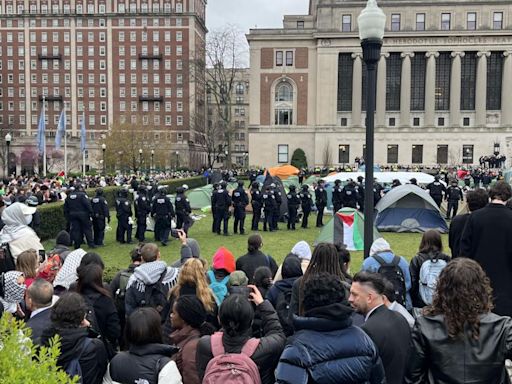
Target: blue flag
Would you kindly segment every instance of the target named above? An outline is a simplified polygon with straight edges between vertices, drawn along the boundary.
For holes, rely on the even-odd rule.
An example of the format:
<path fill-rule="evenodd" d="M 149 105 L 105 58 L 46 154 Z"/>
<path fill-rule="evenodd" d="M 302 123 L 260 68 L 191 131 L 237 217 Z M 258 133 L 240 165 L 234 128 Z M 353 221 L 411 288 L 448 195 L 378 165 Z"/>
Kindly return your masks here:
<path fill-rule="evenodd" d="M 81 152 L 84 152 L 86 149 L 86 136 L 85 117 L 85 113 L 83 113 L 81 124 L 81 139 L 80 148 Z"/>
<path fill-rule="evenodd" d="M 46 128 L 45 117 L 45 110 L 44 101 L 38 124 L 37 138 L 37 142 L 38 148 L 39 153 L 43 153 L 45 149 L 46 143 L 45 132 Z"/>
<path fill-rule="evenodd" d="M 55 143 L 55 147 L 56 149 L 60 149 L 61 144 L 63 136 L 66 134 L 66 118 L 65 109 L 63 109 L 60 115 L 57 128 Z"/>

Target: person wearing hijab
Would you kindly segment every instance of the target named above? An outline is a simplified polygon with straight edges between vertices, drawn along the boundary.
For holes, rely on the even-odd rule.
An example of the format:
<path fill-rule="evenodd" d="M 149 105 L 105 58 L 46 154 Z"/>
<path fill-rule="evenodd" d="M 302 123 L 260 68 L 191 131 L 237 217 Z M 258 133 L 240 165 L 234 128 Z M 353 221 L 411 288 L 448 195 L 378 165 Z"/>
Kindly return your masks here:
<path fill-rule="evenodd" d="M 42 250 L 44 249 L 39 238 L 33 229 L 28 226 L 32 220 L 32 216 L 37 209 L 34 207 L 30 207 L 25 204 L 16 202 L 3 210 L 1 218 L 4 226 L 0 232 L 0 244 L 8 243 L 11 254 L 15 263 L 19 254 L 29 249 Z"/>
<path fill-rule="evenodd" d="M 3 290 L 3 296 L 0 296 L 0 303 L 3 307 L 4 311 L 15 315 L 20 318 L 24 318 L 24 314 L 19 304 L 23 301 L 26 289 L 25 278 L 22 272 L 16 271 L 9 271 L 1 275 Z"/>

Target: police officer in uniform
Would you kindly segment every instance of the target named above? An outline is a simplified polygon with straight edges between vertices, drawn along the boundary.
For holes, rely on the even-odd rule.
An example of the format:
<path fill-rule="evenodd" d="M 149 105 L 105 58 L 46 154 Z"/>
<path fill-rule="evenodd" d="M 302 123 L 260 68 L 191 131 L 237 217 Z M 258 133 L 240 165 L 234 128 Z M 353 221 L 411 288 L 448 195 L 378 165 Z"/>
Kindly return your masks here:
<path fill-rule="evenodd" d="M 262 195 L 259 189 L 259 182 L 253 182 L 252 187 L 250 192 L 251 194 L 251 203 L 253 211 L 251 230 L 259 230 L 259 222 L 261 218 L 261 214 L 263 203 L 262 199 Z"/>
<path fill-rule="evenodd" d="M 229 209 L 231 205 L 231 200 L 229 194 L 227 190 L 227 183 L 224 181 L 222 181 L 218 190 L 214 194 L 213 198 L 214 202 L 215 216 L 214 215 L 215 227 L 215 233 L 220 235 L 221 229 L 221 222 L 223 225 L 223 234 L 227 237 L 228 233 Z"/>
<path fill-rule="evenodd" d="M 457 214 L 459 201 L 463 201 L 463 193 L 458 184 L 456 180 L 453 180 L 450 187 L 449 186 L 446 192 L 446 199 L 448 202 L 447 215 L 445 219 L 450 220 L 451 217 L 455 217 Z M 453 216 L 450 215 L 453 210 Z"/>
<path fill-rule="evenodd" d="M 281 192 L 276 186 L 276 184 L 272 183 L 271 186 L 271 193 L 273 193 L 275 197 L 276 204 L 274 208 L 272 216 L 273 218 L 273 228 L 274 230 L 278 230 L 278 224 L 281 212 L 282 197 L 282 193 Z"/>
<path fill-rule="evenodd" d="M 175 203 L 176 215 L 176 229 L 183 229 L 185 233 L 188 233 L 188 230 L 191 226 L 192 221 L 190 217 L 191 212 L 192 212 L 189 201 L 185 194 L 186 189 L 184 187 L 180 187 L 176 189 L 176 193 L 177 191 Z"/>
<path fill-rule="evenodd" d="M 289 193 L 287 195 L 288 213 L 288 217 L 287 230 L 296 230 L 295 226 L 297 218 L 297 212 L 301 202 L 300 198 L 297 194 L 295 185 L 290 185 L 289 189 Z"/>
<path fill-rule="evenodd" d="M 362 176 L 358 176 L 357 181 L 358 179 L 358 182 L 356 186 L 357 198 L 357 203 L 361 212 L 364 212 L 364 208 L 365 192 L 364 178 Z"/>
<path fill-rule="evenodd" d="M 137 226 L 135 237 L 138 241 L 143 242 L 145 241 L 145 234 L 147 226 L 147 217 L 151 210 L 150 200 L 147 195 L 147 190 L 145 186 L 140 186 L 138 190 L 138 194 L 137 198 L 134 203 L 135 214 Z"/>
<path fill-rule="evenodd" d="M 171 229 L 171 224 L 175 214 L 174 208 L 170 200 L 166 194 L 167 190 L 165 186 L 160 186 L 152 201 L 151 214 L 155 221 L 154 233 L 155 237 L 155 241 L 160 241 L 163 246 L 167 246 Z"/>
<path fill-rule="evenodd" d="M 426 189 L 428 190 L 430 195 L 435 202 L 440 207 L 443 199 L 443 195 L 446 193 L 446 189 L 444 185 L 439 181 L 439 175 L 434 176 L 434 182 L 428 184 Z"/>
<path fill-rule="evenodd" d="M 270 186 L 267 186 L 262 196 L 263 206 L 265 218 L 264 223 L 264 231 L 267 231 L 267 225 L 269 231 L 272 232 L 274 231 L 274 226 L 273 213 L 277 205 L 275 196 L 272 192 Z"/>
<path fill-rule="evenodd" d="M 343 189 L 342 193 L 343 205 L 346 207 L 355 208 L 353 209 L 357 208 L 358 195 L 357 191 L 356 186 L 353 180 L 349 180 L 347 184 Z"/>
<path fill-rule="evenodd" d="M 93 213 L 92 222 L 93 227 L 94 243 L 97 246 L 103 246 L 104 244 L 105 229 L 106 225 L 105 220 L 107 220 L 110 224 L 110 215 L 107 201 L 103 195 L 103 188 L 96 189 L 96 193 L 95 197 L 91 200 L 91 204 Z"/>
<path fill-rule="evenodd" d="M 316 227 L 322 227 L 323 225 L 323 220 L 324 210 L 327 204 L 327 192 L 324 187 L 324 181 L 320 180 L 315 190 L 315 204 L 317 208 L 317 214 Z"/>
<path fill-rule="evenodd" d="M 132 243 L 132 229 L 131 218 L 132 214 L 131 203 L 128 198 L 128 191 L 124 188 L 119 191 L 119 192 L 115 202 L 116 204 L 116 214 L 118 222 L 116 233 L 116 240 L 121 243 Z M 125 233 L 126 235 L 126 241 L 125 238 Z"/>
<path fill-rule="evenodd" d="M 64 213 L 66 218 L 70 224 L 71 238 L 74 244 L 75 249 L 80 248 L 85 234 L 87 243 L 90 248 L 96 248 L 93 241 L 91 222 L 92 210 L 90 201 L 81 186 L 77 185 L 73 191 L 67 197 L 64 204 Z"/>
<path fill-rule="evenodd" d="M 301 227 L 303 228 L 307 228 L 308 226 L 308 218 L 311 212 L 312 206 L 312 197 L 310 193 L 309 194 L 309 189 L 308 185 L 302 185 L 302 190 L 300 194 L 299 195 L 301 202 L 301 206 L 303 214 L 302 223 Z"/>
<path fill-rule="evenodd" d="M 336 181 L 335 179 L 335 184 L 332 193 L 333 213 L 335 213 L 339 211 L 343 206 L 343 202 L 342 193 L 343 189 L 341 185 L 341 180 L 337 179 Z"/>
<path fill-rule="evenodd" d="M 244 181 L 238 181 L 238 187 L 232 193 L 232 197 L 231 197 L 234 210 L 234 232 L 236 235 L 238 231 L 242 236 L 245 232 L 244 227 L 244 223 L 246 215 L 246 207 L 249 203 L 248 195 L 244 189 Z"/>
<path fill-rule="evenodd" d="M 217 222 L 216 221 L 217 217 L 215 209 L 215 201 L 217 196 L 216 193 L 219 188 L 219 184 L 218 183 L 214 183 L 213 185 L 211 199 L 211 210 L 213 219 L 212 222 L 212 233 L 216 233 Z"/>

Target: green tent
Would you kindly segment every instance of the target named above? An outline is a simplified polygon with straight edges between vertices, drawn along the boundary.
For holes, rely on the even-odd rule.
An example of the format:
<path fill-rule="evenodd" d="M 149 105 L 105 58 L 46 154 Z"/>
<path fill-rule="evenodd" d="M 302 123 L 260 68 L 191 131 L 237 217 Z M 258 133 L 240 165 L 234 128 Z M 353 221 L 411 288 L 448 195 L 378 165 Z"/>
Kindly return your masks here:
<path fill-rule="evenodd" d="M 348 250 L 355 251 L 360 251 L 364 249 L 364 215 L 358 210 L 351 208 L 343 208 L 336 213 L 328 224 L 324 226 L 320 234 L 315 241 L 315 245 L 322 242 L 337 244 L 345 244 Z M 373 237 L 376 239 L 381 237 L 375 226 Z"/>
<path fill-rule="evenodd" d="M 195 189 L 188 192 L 187 197 L 189 199 L 190 203 L 192 209 L 201 209 L 211 205 L 212 185 L 207 185 L 207 186 Z"/>
<path fill-rule="evenodd" d="M 291 176 L 284 180 L 282 182 L 285 187 L 285 188 L 289 189 L 289 186 L 294 185 L 296 186 L 297 190 L 300 189 L 300 185 L 298 180 L 299 180 L 297 176 Z"/>

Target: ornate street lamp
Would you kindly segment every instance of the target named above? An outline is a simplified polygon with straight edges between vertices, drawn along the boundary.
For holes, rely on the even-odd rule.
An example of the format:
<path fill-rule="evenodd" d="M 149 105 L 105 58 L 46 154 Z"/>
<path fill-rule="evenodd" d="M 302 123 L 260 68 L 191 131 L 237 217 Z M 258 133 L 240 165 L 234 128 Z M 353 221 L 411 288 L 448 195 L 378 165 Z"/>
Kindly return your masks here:
<path fill-rule="evenodd" d="M 176 156 L 176 171 L 178 170 L 179 166 L 179 151 L 177 151 L 175 152 Z"/>
<path fill-rule="evenodd" d="M 6 160 L 6 175 L 8 178 L 10 169 L 9 168 L 10 146 L 12 139 L 12 135 L 9 133 L 8 132 L 5 136 L 5 141 L 7 149 Z"/>
<path fill-rule="evenodd" d="M 102 146 L 103 165 L 103 175 L 106 176 L 106 166 L 105 157 L 106 149 L 107 147 L 105 143 L 103 143 Z"/>
<path fill-rule="evenodd" d="M 141 149 L 139 149 L 139 173 L 142 173 L 142 158 L 143 150 Z"/>
<path fill-rule="evenodd" d="M 364 233 L 364 258 L 368 257 L 373 240 L 374 210 L 374 177 L 373 173 L 374 161 L 374 133 L 376 98 L 376 73 L 382 46 L 386 21 L 386 17 L 384 13 L 378 6 L 376 0 L 368 0 L 366 7 L 361 13 L 358 18 L 359 35 L 363 52 L 363 58 L 365 62 L 367 71 L 367 77 L 366 104 L 367 108 L 366 115 L 366 145 L 365 168 L 365 201 L 364 212 L 365 216 Z"/>

